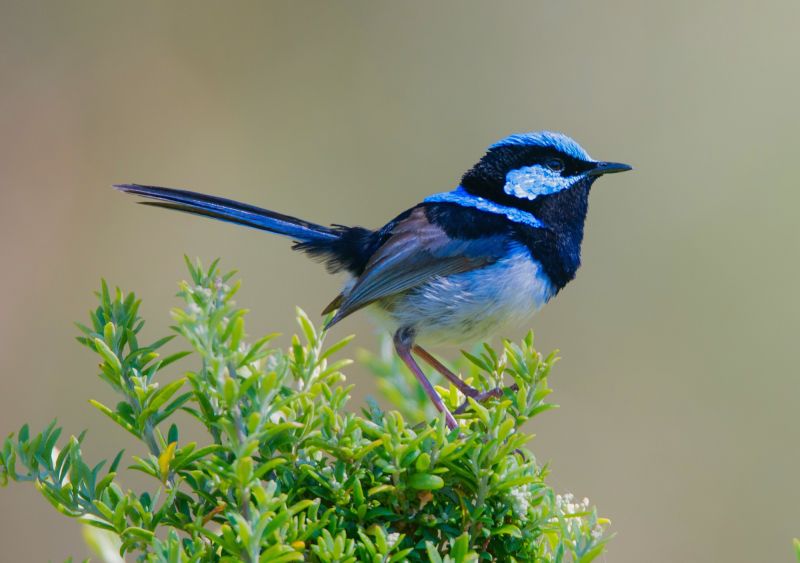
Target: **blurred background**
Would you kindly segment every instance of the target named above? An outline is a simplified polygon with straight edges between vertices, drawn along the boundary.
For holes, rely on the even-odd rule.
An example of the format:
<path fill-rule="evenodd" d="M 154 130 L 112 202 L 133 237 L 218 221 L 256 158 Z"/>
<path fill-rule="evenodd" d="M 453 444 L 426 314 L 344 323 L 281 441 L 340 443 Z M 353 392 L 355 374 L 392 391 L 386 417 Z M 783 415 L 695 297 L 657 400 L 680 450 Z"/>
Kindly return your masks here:
<path fill-rule="evenodd" d="M 73 341 L 75 320 L 85 321 L 101 276 L 140 295 L 151 338 L 167 333 L 184 253 L 240 270 L 245 283 L 238 302 L 250 308 L 249 333 L 293 332 L 295 304 L 316 313 L 336 294 L 339 283 L 280 239 L 217 222 L 143 207 L 108 187 L 117 182 L 152 183 L 225 195 L 317 221 L 376 227 L 430 193 L 451 189 L 491 142 L 512 132 L 556 128 L 576 138 L 594 157 L 632 163 L 636 171 L 600 181 L 593 192 L 579 277 L 533 322 L 541 351 L 559 348 L 563 357 L 551 380 L 560 409 L 536 419 L 533 447 L 541 461 L 551 460 L 555 488 L 588 497 L 614 525 L 607 561 L 791 561 L 791 537 L 800 536 L 797 343 L 798 331 L 798 147 L 800 79 L 800 4 L 792 0 L 711 2 L 610 0 L 603 2 L 387 2 L 24 2 L 0 0 L 0 432 L 16 431 L 25 420 L 38 430 L 56 416 L 69 434 L 90 428 L 85 450 L 96 460 L 132 443 L 86 403 L 88 398 L 112 399 L 97 377 L 95 359 Z M 1 489 L 3 561 L 43 561 L 86 556 L 78 524 L 57 514 L 30 485 Z M 356 347 L 375 349 L 376 335 L 364 316 L 337 326 L 337 336 L 357 332 Z M 357 367 L 350 376 L 358 385 L 355 407 L 376 388 Z"/>

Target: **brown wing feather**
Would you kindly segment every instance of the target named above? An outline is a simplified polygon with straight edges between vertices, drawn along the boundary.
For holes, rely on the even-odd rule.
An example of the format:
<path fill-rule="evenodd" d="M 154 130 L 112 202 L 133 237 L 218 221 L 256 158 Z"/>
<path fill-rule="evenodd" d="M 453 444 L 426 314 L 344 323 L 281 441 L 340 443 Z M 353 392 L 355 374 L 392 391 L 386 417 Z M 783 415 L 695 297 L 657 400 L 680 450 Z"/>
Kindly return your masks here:
<path fill-rule="evenodd" d="M 436 276 L 447 276 L 472 270 L 486 265 L 499 258 L 496 252 L 485 252 L 492 246 L 469 240 L 450 239 L 440 227 L 429 222 L 423 208 L 418 208 L 397 225 L 389 238 L 371 257 L 365 269 L 348 292 L 339 296 L 325 309 L 329 312 L 338 307 L 338 311 L 328 326 L 332 325 L 356 311 L 380 299 L 403 292 L 422 284 Z"/>
<path fill-rule="evenodd" d="M 344 298 L 343 294 L 340 293 L 337 297 L 328 304 L 323 310 L 321 314 L 326 315 L 334 311 L 339 308 Z"/>

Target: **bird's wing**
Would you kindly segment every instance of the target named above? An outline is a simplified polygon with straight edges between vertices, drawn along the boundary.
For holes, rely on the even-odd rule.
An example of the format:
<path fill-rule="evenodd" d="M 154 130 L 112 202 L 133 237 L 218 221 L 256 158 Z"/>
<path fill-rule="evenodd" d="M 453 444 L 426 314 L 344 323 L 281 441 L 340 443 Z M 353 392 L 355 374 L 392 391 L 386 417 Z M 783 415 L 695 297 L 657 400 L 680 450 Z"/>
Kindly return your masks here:
<path fill-rule="evenodd" d="M 482 267 L 495 261 L 501 257 L 504 246 L 504 238 L 496 236 L 478 239 L 459 239 L 448 236 L 442 228 L 430 222 L 426 216 L 424 208 L 416 208 L 410 215 L 397 224 L 384 244 L 378 248 L 368 262 L 363 272 L 356 280 L 352 288 L 335 299 L 325 311 L 339 310 L 327 326 L 331 326 L 343 318 L 375 301 L 407 290 L 422 284 L 435 276 L 446 276 L 461 273 Z"/>

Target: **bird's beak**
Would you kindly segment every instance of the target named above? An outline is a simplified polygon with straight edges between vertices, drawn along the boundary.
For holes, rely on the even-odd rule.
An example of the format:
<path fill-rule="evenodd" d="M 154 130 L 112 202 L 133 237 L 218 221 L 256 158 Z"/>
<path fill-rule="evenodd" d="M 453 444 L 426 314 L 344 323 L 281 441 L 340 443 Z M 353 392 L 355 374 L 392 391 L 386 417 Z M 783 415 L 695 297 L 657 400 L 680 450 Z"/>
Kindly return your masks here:
<path fill-rule="evenodd" d="M 632 170 L 632 168 L 629 164 L 610 162 L 597 162 L 594 168 L 588 171 L 588 176 L 598 176 L 606 174 L 623 172 Z"/>

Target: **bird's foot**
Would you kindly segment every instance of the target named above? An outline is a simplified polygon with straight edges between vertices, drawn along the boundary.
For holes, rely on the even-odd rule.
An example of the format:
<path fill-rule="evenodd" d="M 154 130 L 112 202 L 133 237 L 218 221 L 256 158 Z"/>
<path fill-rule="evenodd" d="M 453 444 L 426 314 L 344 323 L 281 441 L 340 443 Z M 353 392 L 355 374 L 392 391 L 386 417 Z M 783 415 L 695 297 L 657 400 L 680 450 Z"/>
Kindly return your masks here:
<path fill-rule="evenodd" d="M 506 389 L 517 391 L 518 387 L 515 383 L 507 387 L 496 387 L 484 392 L 479 392 L 475 389 L 475 394 L 467 394 L 467 396 L 479 403 L 482 403 L 491 398 L 497 398 L 501 397 Z M 469 406 L 469 400 L 465 400 L 454 412 L 456 414 L 463 414 Z"/>

